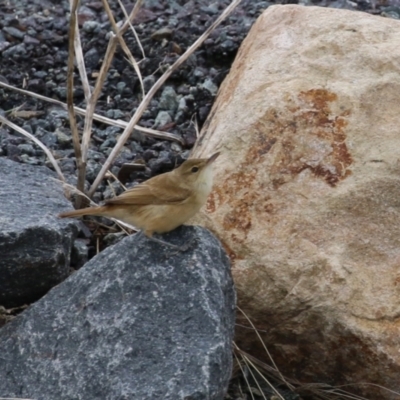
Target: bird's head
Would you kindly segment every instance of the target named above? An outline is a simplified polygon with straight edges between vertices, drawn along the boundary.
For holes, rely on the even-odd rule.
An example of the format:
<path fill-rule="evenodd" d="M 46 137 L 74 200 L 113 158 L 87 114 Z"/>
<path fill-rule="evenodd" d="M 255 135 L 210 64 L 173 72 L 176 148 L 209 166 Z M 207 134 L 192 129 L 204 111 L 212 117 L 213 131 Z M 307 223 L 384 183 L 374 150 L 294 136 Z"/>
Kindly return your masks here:
<path fill-rule="evenodd" d="M 184 162 L 180 167 L 175 170 L 176 174 L 180 175 L 181 179 L 186 183 L 188 187 L 206 186 L 211 190 L 212 183 L 213 177 L 212 169 L 212 165 L 220 153 L 218 152 L 208 158 L 194 159 L 189 159 Z"/>

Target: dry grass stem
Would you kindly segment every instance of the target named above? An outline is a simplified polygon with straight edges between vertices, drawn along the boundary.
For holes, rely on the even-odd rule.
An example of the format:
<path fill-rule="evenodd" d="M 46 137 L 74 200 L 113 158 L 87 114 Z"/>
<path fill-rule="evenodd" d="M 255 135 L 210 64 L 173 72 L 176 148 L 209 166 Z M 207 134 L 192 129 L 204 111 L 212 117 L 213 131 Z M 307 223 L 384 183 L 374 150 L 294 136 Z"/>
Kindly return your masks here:
<path fill-rule="evenodd" d="M 107 73 L 112 61 L 116 46 L 116 39 L 113 35 L 109 41 L 104 59 L 96 83 L 93 93 L 90 97 L 87 103 L 87 107 L 85 111 L 85 118 L 84 129 L 82 137 L 82 158 L 84 163 L 88 162 L 87 161 L 87 157 L 91 135 L 93 122 L 97 101 L 101 93 Z"/>
<path fill-rule="evenodd" d="M 262 344 L 264 349 L 266 352 L 268 356 L 276 371 L 279 373 L 280 377 L 290 390 L 294 390 L 294 387 L 286 381 L 284 377 L 280 372 L 264 342 L 255 326 L 245 312 L 238 306 L 237 307 L 237 308 L 243 315 L 247 320 L 253 328 L 258 338 Z"/>
<path fill-rule="evenodd" d="M 91 187 L 89 191 L 89 196 L 92 196 L 103 178 L 106 172 L 110 167 L 113 162 L 128 139 L 135 125 L 137 124 L 143 113 L 156 93 L 174 71 L 203 43 L 210 34 L 234 9 L 240 2 L 242 0 L 234 0 L 217 19 L 179 58 L 173 65 L 169 67 L 153 86 L 143 99 L 129 123 L 120 137 L 117 143 L 111 152 Z"/>
<path fill-rule="evenodd" d="M 275 393 L 281 400 L 285 400 L 282 396 L 272 384 L 260 371 L 256 366 L 249 358 L 245 356 L 244 358 L 249 365 L 258 373 L 262 380 L 264 380 L 268 385 Z M 260 391 L 262 391 L 258 383 L 258 381 L 252 373 L 252 375 L 253 377 L 257 383 L 258 388 L 259 386 Z M 253 371 L 251 370 L 253 369 L 249 368 L 250 371 Z"/>
<path fill-rule="evenodd" d="M 148 136 L 164 140 L 174 141 L 179 143 L 182 145 L 184 144 L 184 140 L 177 135 L 171 133 L 159 131 L 154 129 L 142 127 L 138 125 L 135 125 L 134 129 L 138 131 L 142 132 Z M 63 108 L 63 109 L 67 109 L 67 104 L 55 99 L 40 95 L 23 89 L 17 88 L 0 81 L 0 86 L 8 89 L 13 90 L 19 93 L 39 99 L 59 106 Z M 119 127 L 123 129 L 129 124 L 127 122 L 120 120 L 115 120 L 102 116 L 98 114 L 93 114 L 93 119 L 97 121 L 109 125 Z M 75 106 L 74 110 L 76 114 L 84 116 L 86 115 L 86 110 Z"/>
<path fill-rule="evenodd" d="M 75 26 L 70 25 L 70 29 L 74 29 L 74 41 L 75 57 L 82 84 L 83 89 L 86 101 L 87 102 L 90 100 L 91 92 L 84 61 L 84 59 L 80 37 L 79 27 L 77 18 L 75 16 Z M 75 13 L 80 1 L 70 0 L 71 15 L 72 17 L 72 10 L 75 9 Z"/>
<path fill-rule="evenodd" d="M 74 186 L 64 181 L 60 181 L 56 179 L 55 180 L 59 182 L 63 185 L 63 187 L 67 198 L 70 198 L 71 194 L 75 194 L 83 197 L 87 199 L 91 207 L 95 207 L 100 206 L 92 200 L 84 193 L 79 190 Z M 131 234 L 126 230 L 128 229 L 137 232 L 138 230 L 137 228 L 131 225 L 113 218 L 109 218 L 113 221 L 128 235 Z M 99 225 L 103 225 L 100 222 Z"/>
<path fill-rule="evenodd" d="M 69 43 L 68 54 L 69 52 L 67 71 L 67 106 L 72 138 L 76 160 L 78 173 L 77 187 L 80 191 L 84 191 L 85 175 L 86 167 L 82 160 L 82 157 L 77 125 L 75 116 L 73 100 L 74 78 L 74 56 L 75 52 L 74 50 L 77 19 L 77 11 L 79 0 L 71 0 L 71 9 L 69 33 Z M 79 207 L 81 203 L 81 198 L 78 196 L 77 205 Z"/>
<path fill-rule="evenodd" d="M 4 117 L 0 115 L 0 121 L 16 131 L 27 137 L 31 140 L 33 141 L 44 151 L 55 170 L 60 179 L 60 180 L 65 181 L 65 178 L 61 170 L 58 165 L 58 164 L 50 150 L 39 140 L 34 136 L 22 128 L 9 121 Z"/>
<path fill-rule="evenodd" d="M 242 373 L 243 378 L 244 378 L 246 383 L 249 389 L 251 387 L 246 375 L 245 371 L 244 371 L 240 361 L 237 356 L 236 352 L 234 352 L 234 355 L 236 359 L 240 369 Z M 250 393 L 253 400 L 255 400 L 253 394 L 250 389 Z M 238 351 L 239 349 L 235 343 L 234 341 L 233 344 L 234 346 Z M 243 357 L 242 358 L 243 360 Z"/>
<path fill-rule="evenodd" d="M 84 112 L 85 118 L 84 132 L 82 138 L 82 157 L 83 163 L 87 163 L 87 155 L 91 136 L 93 121 L 95 119 L 95 107 L 102 90 L 107 74 L 112 62 L 117 45 L 117 41 L 122 41 L 121 45 L 125 45 L 124 49 L 128 49 L 124 42 L 121 35 L 128 29 L 130 21 L 134 19 L 138 12 L 143 0 L 139 0 L 136 4 L 131 13 L 127 18 L 120 30 L 116 29 L 117 35 L 111 34 L 104 59 L 98 76 L 93 94 L 86 98 L 87 102 L 87 107 Z M 108 3 L 104 0 L 103 4 L 108 14 L 110 21 L 113 26 L 116 26 L 111 10 L 109 8 Z M 139 71 L 137 71 L 140 81 L 143 82 Z M 128 53 L 133 57 L 128 50 Z"/>
<path fill-rule="evenodd" d="M 117 37 L 121 47 L 127 56 L 135 71 L 139 79 L 142 91 L 143 98 L 145 96 L 144 87 L 142 78 L 140 70 L 138 65 L 132 54 L 126 44 L 116 23 L 111 10 L 108 4 L 107 0 L 102 0 L 103 5 L 108 16 L 110 22 L 114 31 L 114 33 Z M 126 16 L 126 11 L 125 14 Z"/>
<path fill-rule="evenodd" d="M 121 1 L 122 0 L 118 0 L 118 2 L 123 12 L 126 19 L 126 21 L 129 25 L 141 51 L 143 59 L 145 59 L 146 58 L 144 50 L 136 31 L 132 25 L 131 22 L 133 19 L 128 16 L 125 8 Z M 143 2 L 143 0 L 138 0 L 135 5 L 135 7 L 141 8 L 140 7 Z M 121 28 L 120 32 L 121 32 L 122 35 L 123 28 Z"/>
<path fill-rule="evenodd" d="M 92 200 L 83 192 L 74 186 L 64 181 L 60 182 L 61 181 L 55 180 L 61 183 L 62 185 L 67 198 L 70 198 L 72 193 L 73 194 L 78 195 L 84 197 L 89 202 L 90 206 L 97 206 L 99 205 Z"/>
<path fill-rule="evenodd" d="M 123 183 L 119 180 L 117 176 L 110 171 L 108 171 L 107 174 L 108 174 L 117 182 L 118 182 L 121 187 L 126 191 L 127 189 Z"/>

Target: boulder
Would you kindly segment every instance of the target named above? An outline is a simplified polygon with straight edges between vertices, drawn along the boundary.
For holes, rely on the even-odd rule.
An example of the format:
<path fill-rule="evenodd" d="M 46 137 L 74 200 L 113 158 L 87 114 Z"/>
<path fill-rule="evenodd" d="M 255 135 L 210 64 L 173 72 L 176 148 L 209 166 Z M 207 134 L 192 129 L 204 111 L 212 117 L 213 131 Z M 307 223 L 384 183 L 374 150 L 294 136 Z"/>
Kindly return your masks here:
<path fill-rule="evenodd" d="M 232 343 L 234 327 L 235 295 L 229 261 L 218 240 L 205 229 L 198 227 L 182 227 L 162 237 L 167 241 L 181 245 L 183 240 L 191 240 L 193 244 L 188 251 L 179 253 L 143 237 L 131 236 L 104 250 L 66 280 L 0 330 L 0 392 L 3 397 L 68 400 L 119 399 L 161 400 L 196 399 L 222 400 L 227 389 L 232 367 Z"/>
<path fill-rule="evenodd" d="M 196 219 L 219 236 L 231 258 L 239 303 L 260 330 L 281 371 L 304 382 L 323 382 L 336 385 L 353 384 L 345 388 L 357 391 L 369 398 L 397 399 L 399 395 L 369 384 L 380 385 L 400 393 L 400 323 L 400 233 L 400 72 L 400 21 L 344 10 L 289 5 L 270 7 L 260 16 L 242 45 L 228 77 L 224 81 L 193 156 L 206 156 L 218 150 L 222 153 L 215 163 L 215 184 L 206 208 Z M 238 327 L 237 341 L 242 348 L 268 361 L 267 353 L 258 351 L 257 337 Z"/>
<path fill-rule="evenodd" d="M 46 167 L 32 166 L 11 161 L 0 157 L 0 293 L 0 304 L 6 308 L 15 307 L 35 301 L 45 294 L 48 290 L 65 279 L 70 274 L 70 256 L 73 243 L 78 231 L 77 222 L 73 220 L 60 220 L 57 216 L 60 212 L 70 208 L 70 204 L 63 194 L 62 185 L 54 180 L 55 174 Z"/>

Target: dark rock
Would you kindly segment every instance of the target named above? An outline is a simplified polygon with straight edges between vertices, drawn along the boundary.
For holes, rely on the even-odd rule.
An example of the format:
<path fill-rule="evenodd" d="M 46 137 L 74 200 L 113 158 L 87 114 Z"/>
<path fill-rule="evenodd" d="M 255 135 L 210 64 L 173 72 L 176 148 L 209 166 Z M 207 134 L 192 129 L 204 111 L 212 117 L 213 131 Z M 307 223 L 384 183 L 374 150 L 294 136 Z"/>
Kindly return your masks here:
<path fill-rule="evenodd" d="M 69 202 L 65 199 L 61 185 L 53 180 L 55 176 L 48 168 L 28 166 L 0 158 L 0 184 L 2 189 L 0 193 L 0 278 L 0 304 L 6 307 L 13 307 L 37 300 L 51 288 L 59 283 L 69 275 L 69 261 L 73 240 L 77 233 L 76 223 L 72 220 L 61 220 L 56 217 L 58 213 L 70 207 Z"/>
<path fill-rule="evenodd" d="M 76 239 L 74 242 L 71 254 L 71 266 L 73 266 L 73 268 L 78 269 L 82 267 L 88 260 L 88 247 L 85 239 Z"/>
<path fill-rule="evenodd" d="M 7 50 L 3 51 L 3 57 L 9 57 L 14 59 L 17 60 L 26 58 L 28 54 L 24 43 L 22 43 L 8 48 Z"/>
<path fill-rule="evenodd" d="M 84 60 L 87 67 L 88 68 L 92 69 L 97 68 L 100 60 L 100 56 L 98 50 L 94 47 L 93 47 L 87 51 L 84 56 Z"/>
<path fill-rule="evenodd" d="M 22 39 L 23 39 L 24 35 L 26 35 L 22 31 L 14 27 L 7 27 L 3 28 L 4 33 L 5 32 L 9 35 L 15 38 Z"/>
<path fill-rule="evenodd" d="M 232 363 L 231 349 L 234 327 L 235 296 L 228 258 L 217 239 L 202 227 L 182 227 L 163 236 L 163 240 L 179 245 L 188 240 L 193 241 L 189 251 L 172 254 L 171 250 L 144 237 L 130 236 L 99 254 L 68 279 L 0 330 L 0 392 L 2 396 L 65 400 L 78 399 L 119 399 L 161 400 L 194 399 L 222 400 L 230 378 Z"/>

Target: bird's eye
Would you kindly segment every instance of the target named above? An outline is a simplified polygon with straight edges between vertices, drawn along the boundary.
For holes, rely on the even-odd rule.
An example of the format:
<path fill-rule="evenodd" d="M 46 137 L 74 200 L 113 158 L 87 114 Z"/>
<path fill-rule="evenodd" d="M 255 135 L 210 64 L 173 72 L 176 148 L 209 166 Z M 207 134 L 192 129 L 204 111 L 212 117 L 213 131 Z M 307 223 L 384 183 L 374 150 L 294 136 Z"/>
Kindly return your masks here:
<path fill-rule="evenodd" d="M 198 172 L 199 168 L 197 167 L 192 167 L 191 172 L 194 173 Z"/>

